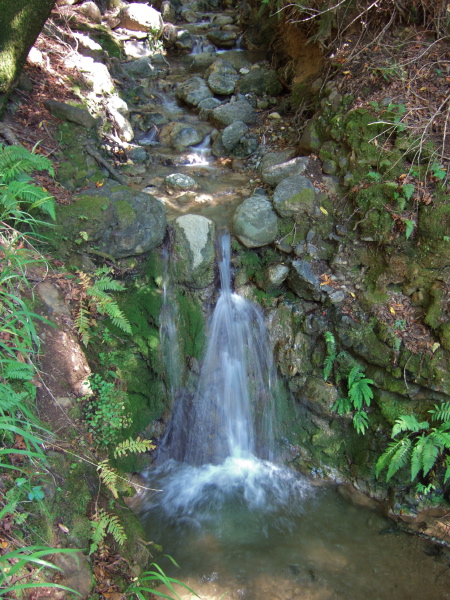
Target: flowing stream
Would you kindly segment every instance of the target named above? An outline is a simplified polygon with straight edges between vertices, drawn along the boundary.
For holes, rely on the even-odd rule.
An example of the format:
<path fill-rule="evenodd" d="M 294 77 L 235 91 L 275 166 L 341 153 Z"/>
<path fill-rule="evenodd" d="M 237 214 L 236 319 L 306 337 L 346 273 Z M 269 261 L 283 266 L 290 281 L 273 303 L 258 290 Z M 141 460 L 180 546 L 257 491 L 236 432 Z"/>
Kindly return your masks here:
<path fill-rule="evenodd" d="M 278 387 L 262 316 L 258 308 L 232 291 L 229 236 L 224 235 L 220 250 L 221 290 L 209 325 L 209 342 L 196 389 L 193 393 L 178 393 L 171 421 L 155 468 L 143 474 L 148 486 L 158 491 L 142 492 L 132 500 L 150 539 L 159 545 L 182 566 L 178 570 L 165 558 L 158 561 L 166 572 L 187 584 L 203 598 L 214 599 L 277 600 L 387 600 L 439 600 L 450 598 L 448 583 L 449 556 L 423 540 L 398 531 L 379 511 L 358 506 L 340 493 L 345 488 L 319 485 L 274 462 L 273 429 L 273 409 Z M 181 598 L 194 598 L 185 588 L 176 589 Z"/>

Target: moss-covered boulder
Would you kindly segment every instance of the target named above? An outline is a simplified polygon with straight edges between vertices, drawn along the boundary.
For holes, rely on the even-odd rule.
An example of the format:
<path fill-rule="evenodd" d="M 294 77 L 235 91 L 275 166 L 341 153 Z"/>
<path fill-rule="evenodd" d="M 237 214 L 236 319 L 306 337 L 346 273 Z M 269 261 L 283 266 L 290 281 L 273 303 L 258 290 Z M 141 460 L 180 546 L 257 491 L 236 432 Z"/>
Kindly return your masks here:
<path fill-rule="evenodd" d="M 59 205 L 57 215 L 59 240 L 79 245 L 81 249 L 93 250 L 116 258 L 137 255 L 151 251 L 162 242 L 166 229 L 166 218 L 163 206 L 158 200 L 149 194 L 138 192 L 108 180 L 102 188 L 92 187 L 74 196 L 74 202 L 69 205 Z"/>

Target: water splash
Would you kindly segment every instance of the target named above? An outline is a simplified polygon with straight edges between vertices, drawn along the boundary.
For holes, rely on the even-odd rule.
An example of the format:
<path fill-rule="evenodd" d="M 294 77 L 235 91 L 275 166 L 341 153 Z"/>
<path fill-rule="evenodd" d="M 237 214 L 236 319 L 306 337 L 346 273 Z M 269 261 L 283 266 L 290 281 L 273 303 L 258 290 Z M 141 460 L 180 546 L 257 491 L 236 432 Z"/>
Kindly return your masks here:
<path fill-rule="evenodd" d="M 204 166 L 209 165 L 212 160 L 211 149 L 211 135 L 207 134 L 200 144 L 190 147 L 191 152 L 187 156 L 188 162 L 188 166 Z"/>

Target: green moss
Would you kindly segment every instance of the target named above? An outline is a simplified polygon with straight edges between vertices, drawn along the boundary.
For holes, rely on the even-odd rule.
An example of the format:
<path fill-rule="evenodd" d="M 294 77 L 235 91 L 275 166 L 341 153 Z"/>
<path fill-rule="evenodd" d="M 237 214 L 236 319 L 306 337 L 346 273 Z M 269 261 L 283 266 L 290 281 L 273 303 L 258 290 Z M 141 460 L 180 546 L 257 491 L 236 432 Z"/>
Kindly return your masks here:
<path fill-rule="evenodd" d="M 135 212 L 131 205 L 127 201 L 124 200 L 115 202 L 115 208 L 121 227 L 127 227 L 131 225 L 135 222 L 137 217 Z"/>
<path fill-rule="evenodd" d="M 418 232 L 421 237 L 433 239 L 443 238 L 449 235 L 450 229 L 450 203 L 438 205 L 422 206 L 420 210 L 418 226 Z M 447 256 L 450 256 L 450 244 L 448 244 L 447 251 Z M 446 248 L 444 245 L 444 251 Z"/>

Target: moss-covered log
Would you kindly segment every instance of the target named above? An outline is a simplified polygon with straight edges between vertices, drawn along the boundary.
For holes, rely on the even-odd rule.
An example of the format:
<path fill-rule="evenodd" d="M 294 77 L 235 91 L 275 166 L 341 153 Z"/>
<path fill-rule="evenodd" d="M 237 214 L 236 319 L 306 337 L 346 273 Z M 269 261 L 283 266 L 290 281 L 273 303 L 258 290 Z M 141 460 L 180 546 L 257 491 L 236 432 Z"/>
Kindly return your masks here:
<path fill-rule="evenodd" d="M 8 97 L 15 84 L 29 52 L 51 12 L 56 0 L 0 0 L 0 119 L 4 111 Z"/>

